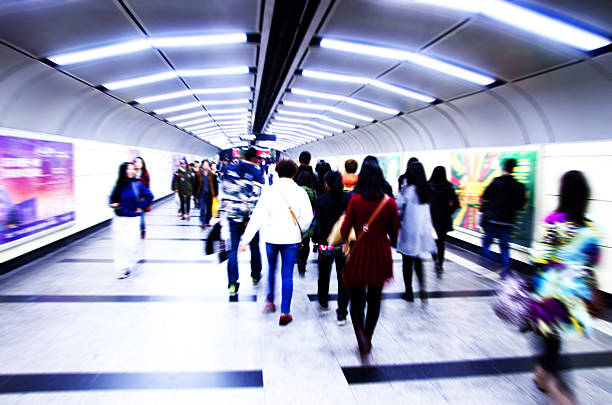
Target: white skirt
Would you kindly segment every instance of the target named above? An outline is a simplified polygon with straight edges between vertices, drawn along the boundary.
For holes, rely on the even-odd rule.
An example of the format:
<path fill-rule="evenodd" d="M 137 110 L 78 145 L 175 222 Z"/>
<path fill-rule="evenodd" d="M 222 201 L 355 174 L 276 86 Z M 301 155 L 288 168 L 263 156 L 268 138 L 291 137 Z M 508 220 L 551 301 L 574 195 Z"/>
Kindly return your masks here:
<path fill-rule="evenodd" d="M 139 254 L 141 251 L 140 224 L 140 217 L 129 217 L 115 216 L 112 221 L 112 230 L 113 244 L 114 262 L 115 266 L 118 270 L 133 269 L 139 260 Z"/>

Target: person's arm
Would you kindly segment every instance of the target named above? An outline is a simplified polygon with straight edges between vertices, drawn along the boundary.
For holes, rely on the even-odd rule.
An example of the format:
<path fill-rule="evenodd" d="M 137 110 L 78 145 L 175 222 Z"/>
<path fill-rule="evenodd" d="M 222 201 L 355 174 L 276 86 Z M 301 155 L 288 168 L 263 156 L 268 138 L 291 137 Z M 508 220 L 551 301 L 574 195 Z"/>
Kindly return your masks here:
<path fill-rule="evenodd" d="M 179 180 L 178 179 L 178 175 L 175 173 L 173 177 L 172 184 L 172 188 L 173 192 L 178 192 L 178 184 Z"/>
<path fill-rule="evenodd" d="M 451 184 L 450 189 L 450 204 L 449 208 L 450 214 L 451 216 L 460 206 L 457 194 L 453 186 Z"/>
<path fill-rule="evenodd" d="M 139 186 L 140 200 L 138 206 L 140 209 L 144 209 L 149 206 L 152 202 L 154 197 L 152 193 L 149 188 L 144 185 L 145 184 L 140 183 Z"/>
<path fill-rule="evenodd" d="M 354 224 L 355 219 L 355 215 L 353 206 L 354 198 L 351 198 L 348 204 L 343 224 L 342 224 L 340 232 L 343 239 L 345 240 L 349 237 L 350 231 Z"/>
<path fill-rule="evenodd" d="M 298 222 L 300 226 L 300 229 L 304 232 L 309 228 L 313 218 L 313 212 L 311 203 L 309 197 L 307 193 L 304 189 L 299 189 L 301 190 L 300 194 L 297 216 Z"/>
<path fill-rule="evenodd" d="M 391 200 L 385 203 L 391 207 L 387 209 L 392 213 L 388 222 L 387 231 L 391 246 L 397 246 L 397 241 L 400 223 L 399 225 L 399 221 L 398 208 L 394 199 L 389 199 Z"/>
<path fill-rule="evenodd" d="M 248 224 L 244 233 L 241 238 L 240 247 L 241 251 L 244 251 L 255 235 L 268 218 L 268 206 L 269 196 L 270 192 L 269 191 L 262 194 L 250 217 Z"/>
<path fill-rule="evenodd" d="M 116 201 L 112 198 L 116 195 L 115 194 L 117 186 L 116 184 L 109 197 L 109 206 L 114 209 L 116 209 L 120 208 L 120 205 L 118 200 Z"/>

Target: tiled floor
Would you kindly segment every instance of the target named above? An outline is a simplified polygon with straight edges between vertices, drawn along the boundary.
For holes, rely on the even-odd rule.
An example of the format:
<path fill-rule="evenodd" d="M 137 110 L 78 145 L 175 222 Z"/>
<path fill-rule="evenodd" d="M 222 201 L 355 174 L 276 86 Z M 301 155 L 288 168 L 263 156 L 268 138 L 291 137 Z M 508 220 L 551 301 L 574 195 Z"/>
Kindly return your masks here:
<path fill-rule="evenodd" d="M 405 302 L 397 297 L 403 286 L 399 259 L 395 263 L 395 280 L 386 288 L 381 317 L 375 333 L 372 356 L 364 363 L 357 351 L 355 338 L 350 323 L 342 328 L 335 324 L 335 301 L 327 313 L 321 312 L 312 294 L 316 294 L 317 267 L 312 254 L 306 277 L 295 276 L 292 309 L 295 322 L 284 328 L 278 326 L 278 314 L 262 314 L 267 272 L 264 256 L 264 281 L 254 288 L 249 281 L 248 253 L 240 256 L 242 280 L 239 303 L 228 303 L 226 265 L 217 263 L 215 256 L 203 256 L 204 233 L 197 225 L 197 217 L 187 223 L 178 219 L 173 203 L 164 203 L 147 216 L 148 237 L 143 243 L 142 262 L 128 280 L 118 280 L 112 264 L 110 232 L 105 230 L 0 280 L 0 404 L 311 404 L 546 404 L 548 399 L 534 388 L 529 370 L 530 336 L 514 332 L 497 319 L 490 308 L 490 293 L 496 283 L 449 260 L 443 279 L 435 279 L 430 262 L 426 262 L 428 290 L 437 292 L 427 305 Z M 612 400 L 612 337 L 596 331 L 591 339 L 564 343 L 563 351 L 580 367 L 567 372 L 582 404 L 610 404 Z M 584 353 L 597 353 L 596 361 Z M 337 291 L 333 275 L 331 292 Z"/>

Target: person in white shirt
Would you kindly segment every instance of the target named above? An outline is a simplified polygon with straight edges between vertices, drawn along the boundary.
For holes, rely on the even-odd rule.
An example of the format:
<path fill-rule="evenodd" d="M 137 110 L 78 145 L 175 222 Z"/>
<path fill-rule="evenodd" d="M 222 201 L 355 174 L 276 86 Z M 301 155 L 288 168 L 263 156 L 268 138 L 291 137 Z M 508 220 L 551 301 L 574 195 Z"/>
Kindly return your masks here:
<path fill-rule="evenodd" d="M 276 266 L 279 252 L 281 256 L 282 293 L 280 325 L 283 326 L 291 322 L 290 308 L 293 289 L 293 270 L 299 246 L 302 240 L 302 232 L 308 229 L 313 218 L 312 208 L 307 193 L 292 180 L 297 171 L 297 164 L 291 160 L 281 160 L 276 165 L 275 169 L 278 175 L 278 180 L 263 192 L 254 210 L 244 234 L 241 239 L 240 250 L 245 251 L 249 243 L 261 227 L 262 233 L 262 238 L 266 243 L 266 249 L 269 266 L 269 288 L 264 312 L 275 312 L 274 298 Z"/>

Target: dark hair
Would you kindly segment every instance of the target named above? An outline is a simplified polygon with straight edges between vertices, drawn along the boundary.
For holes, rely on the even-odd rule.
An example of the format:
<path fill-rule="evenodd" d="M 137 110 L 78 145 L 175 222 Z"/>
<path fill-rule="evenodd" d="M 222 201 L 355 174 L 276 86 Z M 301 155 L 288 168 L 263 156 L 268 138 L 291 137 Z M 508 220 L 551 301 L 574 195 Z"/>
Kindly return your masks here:
<path fill-rule="evenodd" d="M 342 196 L 343 190 L 342 175 L 337 171 L 330 171 L 326 173 L 324 179 L 325 183 L 328 187 L 333 199 L 338 200 Z"/>
<path fill-rule="evenodd" d="M 420 205 L 429 202 L 430 196 L 431 191 L 426 179 L 423 165 L 419 162 L 414 162 L 408 166 L 406 174 L 406 181 L 407 185 L 415 185 L 416 189 L 416 193 L 418 197 Z"/>
<path fill-rule="evenodd" d="M 358 181 L 355 188 L 355 192 L 359 193 L 364 199 L 375 200 L 383 198 L 385 193 L 385 184 L 386 184 L 382 170 L 379 165 L 378 161 L 375 157 L 370 155 L 365 158 L 358 176 Z"/>
<path fill-rule="evenodd" d="M 280 178 L 293 178 L 295 175 L 298 169 L 296 164 L 293 160 L 289 159 L 281 159 L 276 165 L 275 169 L 278 174 Z"/>
<path fill-rule="evenodd" d="M 590 195 L 590 189 L 587 181 L 584 175 L 581 171 L 573 170 L 565 173 L 561 179 L 559 195 L 559 204 L 556 212 L 565 213 L 570 221 L 583 225 L 586 219 L 585 215 Z"/>
<path fill-rule="evenodd" d="M 308 165 L 309 164 L 311 160 L 311 156 L 310 152 L 306 151 L 302 151 L 299 156 L 299 163 L 304 165 Z"/>
<path fill-rule="evenodd" d="M 319 181 L 323 181 L 326 173 L 330 171 L 331 171 L 331 167 L 329 163 L 325 162 L 324 160 L 320 160 L 317 164 L 315 168 L 315 171 L 319 180 Z"/>
<path fill-rule="evenodd" d="M 436 166 L 433 171 L 429 181 L 432 183 L 436 184 L 447 183 L 448 181 L 446 175 L 446 170 L 444 166 Z"/>
<path fill-rule="evenodd" d="M 313 177 L 310 172 L 302 171 L 295 176 L 294 181 L 300 186 L 305 186 L 311 189 L 311 190 L 315 190 L 315 186 L 314 182 Z"/>
<path fill-rule="evenodd" d="M 138 156 L 133 159 L 140 159 L 142 163 L 142 173 L 148 173 L 148 172 L 145 161 L 144 160 L 141 156 Z"/>
<path fill-rule="evenodd" d="M 120 198 L 121 192 L 124 186 L 132 180 L 127 176 L 127 169 L 129 165 L 133 165 L 133 162 L 123 162 L 119 167 L 118 171 L 118 175 L 111 197 L 111 202 L 118 202 Z"/>
<path fill-rule="evenodd" d="M 517 165 L 517 161 L 515 159 L 511 158 L 505 160 L 503 165 L 503 169 L 505 172 L 512 173 L 514 169 Z"/>
<path fill-rule="evenodd" d="M 249 149 L 244 152 L 244 159 L 248 161 L 253 162 L 251 161 L 257 157 L 257 151 L 255 148 L 251 147 Z"/>
<path fill-rule="evenodd" d="M 350 160 L 345 161 L 345 169 L 347 173 L 349 173 L 353 174 L 357 171 L 358 167 L 358 163 L 357 161 L 353 159 L 348 159 Z"/>

